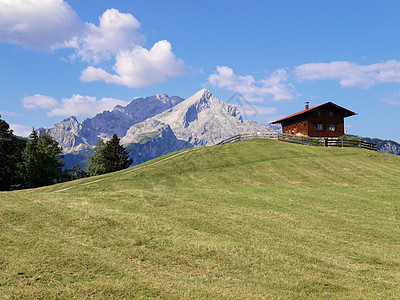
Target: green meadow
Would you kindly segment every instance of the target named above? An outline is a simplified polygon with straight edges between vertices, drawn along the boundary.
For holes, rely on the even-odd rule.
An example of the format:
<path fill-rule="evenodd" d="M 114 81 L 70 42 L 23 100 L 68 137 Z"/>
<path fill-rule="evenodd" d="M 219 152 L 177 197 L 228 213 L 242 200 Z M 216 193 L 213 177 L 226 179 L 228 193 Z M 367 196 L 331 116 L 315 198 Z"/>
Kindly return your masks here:
<path fill-rule="evenodd" d="M 6 299 L 150 299 L 398 299 L 400 294 L 400 157 L 356 148 L 327 148 L 299 145 L 271 140 L 254 139 L 239 143 L 194 149 L 162 161 L 171 154 L 123 171 L 36 189 L 0 193 L 0 299 Z"/>

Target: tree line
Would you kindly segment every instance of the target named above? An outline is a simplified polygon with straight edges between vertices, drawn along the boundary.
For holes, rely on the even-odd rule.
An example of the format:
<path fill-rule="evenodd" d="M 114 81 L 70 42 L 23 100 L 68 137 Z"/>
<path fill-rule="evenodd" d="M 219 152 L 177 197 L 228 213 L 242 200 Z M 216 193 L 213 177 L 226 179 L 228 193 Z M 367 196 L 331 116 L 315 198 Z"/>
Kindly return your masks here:
<path fill-rule="evenodd" d="M 73 180 L 80 178 L 103 174 L 120 170 L 127 168 L 132 164 L 133 160 L 125 149 L 120 143 L 118 136 L 115 133 L 110 141 L 105 142 L 101 140 L 96 144 L 94 154 L 90 158 L 90 162 L 86 171 L 79 168 L 79 164 L 71 169 L 65 169 L 65 164 L 63 161 L 62 149 L 54 139 L 49 134 L 44 133 L 39 136 L 34 127 L 28 139 L 26 139 L 15 136 L 9 125 L 6 121 L 2 120 L 0 114 L 0 190 L 6 190 L 24 188 L 34 188 L 51 184 Z"/>

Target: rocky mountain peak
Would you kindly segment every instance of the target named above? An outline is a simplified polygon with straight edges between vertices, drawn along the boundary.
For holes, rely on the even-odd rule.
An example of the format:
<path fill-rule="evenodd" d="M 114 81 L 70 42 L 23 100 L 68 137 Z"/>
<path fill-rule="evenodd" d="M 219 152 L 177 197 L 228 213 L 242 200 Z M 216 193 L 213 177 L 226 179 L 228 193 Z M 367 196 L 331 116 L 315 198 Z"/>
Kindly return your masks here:
<path fill-rule="evenodd" d="M 125 110 L 126 110 L 124 106 L 118 105 L 117 106 L 116 105 L 112 111 L 120 111 L 125 112 Z"/>
<path fill-rule="evenodd" d="M 199 146 L 212 145 L 224 138 L 243 132 L 252 131 L 271 131 L 269 126 L 256 123 L 244 123 L 237 108 L 214 97 L 212 93 L 206 89 L 202 89 L 190 97 L 171 108 L 145 121 L 143 125 L 149 130 L 149 124 L 153 124 L 150 120 L 169 125 L 178 139 L 186 141 L 190 143 L 194 146 Z M 128 131 L 128 135 L 134 135 L 133 131 L 138 129 L 141 125 L 140 122 L 134 129 Z"/>
<path fill-rule="evenodd" d="M 169 95 L 163 94 L 157 94 L 156 93 L 155 98 L 159 100 L 164 100 L 170 97 L 167 96 Z"/>
<path fill-rule="evenodd" d="M 205 103 L 209 103 L 217 101 L 220 102 L 220 100 L 214 97 L 212 93 L 208 90 L 206 89 L 202 89 L 194 94 L 190 97 L 184 101 L 184 102 L 188 104 L 191 103 L 191 104 L 197 102 Z"/>
<path fill-rule="evenodd" d="M 43 129 L 42 132 L 47 132 L 56 139 L 63 148 L 65 153 L 69 153 L 92 148 L 99 139 L 107 140 L 111 138 L 113 134 L 117 134 L 135 158 L 135 163 L 139 163 L 170 152 L 191 147 L 213 145 L 226 138 L 239 133 L 248 132 L 269 131 L 273 130 L 270 126 L 248 121 L 243 121 L 237 108 L 216 98 L 208 89 L 202 89 L 185 100 L 177 96 L 170 97 L 165 94 L 159 94 L 149 97 L 134 98 L 127 106 L 117 106 L 111 111 L 105 111 L 85 120 L 80 124 L 74 116 L 60 122 L 49 129 Z"/>
<path fill-rule="evenodd" d="M 72 132 L 73 134 L 77 134 L 80 130 L 81 129 L 81 125 L 78 121 L 75 116 L 72 116 L 63 120 L 59 123 L 54 125 L 53 128 L 57 127 L 57 128 L 68 131 Z"/>
<path fill-rule="evenodd" d="M 126 106 L 117 105 L 112 111 L 104 111 L 91 118 L 87 118 L 80 124 L 74 116 L 63 120 L 48 129 L 42 128 L 38 131 L 41 133 L 46 132 L 53 136 L 64 149 L 69 152 L 78 146 L 79 142 L 91 147 L 96 144 L 99 139 L 110 139 L 114 133 L 121 138 L 125 136 L 129 128 L 133 125 L 139 123 L 164 111 L 173 107 L 185 99 L 176 96 L 170 97 L 165 94 L 156 94 L 158 95 L 147 97 L 135 98 Z M 69 137 L 68 140 L 64 137 Z"/>
<path fill-rule="evenodd" d="M 79 123 L 76 118 L 75 116 L 71 116 L 71 117 L 64 119 L 59 123 L 62 124 L 66 124 L 64 125 L 70 124 L 74 124 Z"/>
<path fill-rule="evenodd" d="M 208 99 L 214 96 L 213 95 L 208 89 L 203 88 L 203 89 L 200 90 L 193 95 L 194 96 L 202 98 Z"/>

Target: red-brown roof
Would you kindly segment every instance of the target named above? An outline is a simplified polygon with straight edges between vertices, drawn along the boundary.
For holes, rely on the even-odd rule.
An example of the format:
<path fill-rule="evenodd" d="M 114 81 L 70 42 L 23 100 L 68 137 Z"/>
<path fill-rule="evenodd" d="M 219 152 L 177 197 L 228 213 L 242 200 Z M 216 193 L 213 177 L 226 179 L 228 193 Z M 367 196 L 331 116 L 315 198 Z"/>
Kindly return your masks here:
<path fill-rule="evenodd" d="M 299 116 L 303 114 L 307 114 L 312 111 L 314 111 L 318 109 L 321 109 L 322 107 L 329 106 L 335 107 L 335 108 L 340 110 L 344 113 L 344 117 L 348 117 L 357 114 L 353 112 L 342 107 L 331 102 L 326 102 L 326 103 L 307 109 L 304 110 L 293 114 L 278 120 L 271 122 L 271 124 L 281 123 L 282 121 L 287 120 L 291 118 Z"/>

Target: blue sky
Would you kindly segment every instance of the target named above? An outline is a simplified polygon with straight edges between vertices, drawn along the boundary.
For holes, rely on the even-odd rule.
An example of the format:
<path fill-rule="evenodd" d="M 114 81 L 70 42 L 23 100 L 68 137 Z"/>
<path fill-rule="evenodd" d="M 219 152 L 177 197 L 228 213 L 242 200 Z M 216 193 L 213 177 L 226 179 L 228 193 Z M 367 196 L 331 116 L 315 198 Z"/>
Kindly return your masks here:
<path fill-rule="evenodd" d="M 301 110 L 307 100 L 313 107 L 329 100 L 358 114 L 345 120 L 347 133 L 400 141 L 400 74 L 399 1 L 210 1 L 56 0 L 0 0 L 0 113 L 18 135 L 26 135 L 34 127 L 48 127 L 73 114 L 81 121 L 117 104 L 126 104 L 134 98 L 162 93 L 187 98 L 204 87 L 220 99 L 227 102 L 237 91 L 256 109 L 257 115 L 246 114 L 248 118 L 265 123 Z"/>

